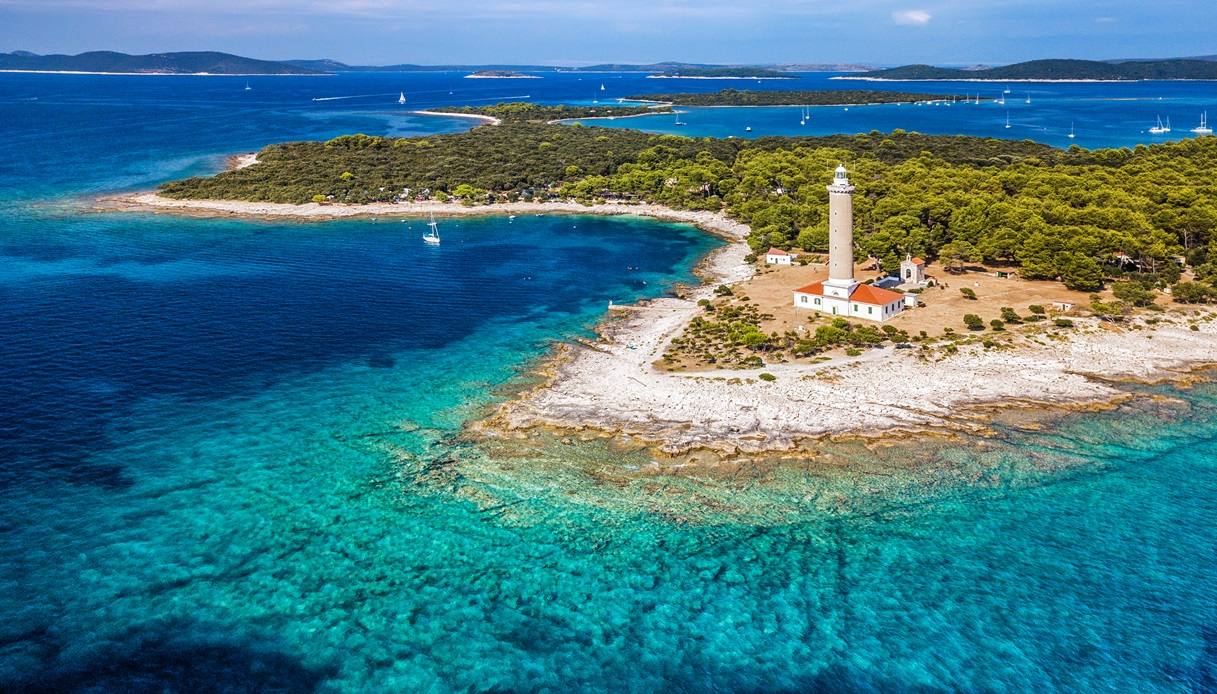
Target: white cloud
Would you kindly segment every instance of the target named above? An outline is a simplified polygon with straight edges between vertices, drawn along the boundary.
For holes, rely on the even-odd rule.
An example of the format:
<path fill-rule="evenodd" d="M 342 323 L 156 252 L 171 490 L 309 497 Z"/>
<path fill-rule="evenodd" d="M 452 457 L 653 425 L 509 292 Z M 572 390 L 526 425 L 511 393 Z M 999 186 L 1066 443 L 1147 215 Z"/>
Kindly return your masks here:
<path fill-rule="evenodd" d="M 892 14 L 892 19 L 896 24 L 910 26 L 924 26 L 928 24 L 932 18 L 930 13 L 923 10 L 915 9 L 895 11 Z"/>

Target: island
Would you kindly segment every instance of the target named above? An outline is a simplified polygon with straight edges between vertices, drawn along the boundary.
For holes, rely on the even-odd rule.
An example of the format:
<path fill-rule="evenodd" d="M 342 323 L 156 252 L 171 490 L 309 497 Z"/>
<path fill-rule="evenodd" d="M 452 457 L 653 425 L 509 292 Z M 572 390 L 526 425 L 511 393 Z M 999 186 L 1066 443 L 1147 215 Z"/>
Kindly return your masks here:
<path fill-rule="evenodd" d="M 670 69 L 656 74 L 648 75 L 649 78 L 719 79 L 797 79 L 797 76 L 769 68 L 741 66 L 733 66 L 703 67 L 685 66 L 685 67 Z"/>
<path fill-rule="evenodd" d="M 611 119 L 672 112 L 669 104 L 655 104 L 643 106 L 615 106 L 545 105 L 527 102 L 511 102 L 485 106 L 446 107 L 443 111 L 421 111 L 416 113 L 434 115 L 479 117 L 495 123 L 507 122 L 514 123 L 554 123 L 567 120 L 592 119 L 602 118 Z"/>
<path fill-rule="evenodd" d="M 728 456 L 811 449 L 822 436 L 876 436 L 897 430 L 982 432 L 994 407 L 1099 407 L 1127 396 L 1114 380 L 1188 378 L 1187 369 L 1217 360 L 1217 206 L 1217 138 L 1201 138 L 1132 149 L 1057 149 L 1039 143 L 900 132 L 753 141 L 654 135 L 631 130 L 506 121 L 457 134 L 404 138 L 350 135 L 329 140 L 268 145 L 244 168 L 167 184 L 154 193 L 123 194 L 100 203 L 110 209 L 299 219 L 380 216 L 561 213 L 650 216 L 697 225 L 724 240 L 698 267 L 703 284 L 641 305 L 613 306 L 596 342 L 570 341 L 539 367 L 540 383 L 508 399 L 475 428 L 482 436 L 522 436 L 549 431 L 628 435 L 666 456 L 705 450 Z"/>
<path fill-rule="evenodd" d="M 947 95 L 871 90 L 807 90 L 781 91 L 724 89 L 717 92 L 703 93 L 659 93 L 627 97 L 627 101 L 641 101 L 650 100 L 684 106 L 801 106 L 854 105 L 926 102 L 948 100 L 953 97 Z"/>
<path fill-rule="evenodd" d="M 542 79 L 540 76 L 527 74 L 510 70 L 489 69 L 487 70 L 482 70 L 463 76 L 467 79 Z"/>
<path fill-rule="evenodd" d="M 1197 59 L 1140 60 L 1114 62 L 1068 59 L 1043 59 L 996 67 L 970 69 L 948 68 L 925 65 L 911 65 L 831 78 L 844 79 L 888 81 L 1124 81 L 1147 80 L 1217 80 L 1217 62 Z"/>
<path fill-rule="evenodd" d="M 97 74 L 168 75 L 321 75 L 323 71 L 282 62 L 259 60 L 218 52 L 176 52 L 141 55 L 132 55 L 110 51 L 95 51 L 72 55 L 40 55 L 23 51 L 0 53 L 0 71 Z"/>

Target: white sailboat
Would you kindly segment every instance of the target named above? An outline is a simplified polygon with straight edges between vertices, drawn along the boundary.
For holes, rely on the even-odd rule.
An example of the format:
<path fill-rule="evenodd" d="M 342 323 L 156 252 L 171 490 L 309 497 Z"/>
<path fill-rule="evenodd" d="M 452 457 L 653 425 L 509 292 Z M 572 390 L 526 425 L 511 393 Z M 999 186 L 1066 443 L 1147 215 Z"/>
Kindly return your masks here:
<path fill-rule="evenodd" d="M 1212 128 L 1207 125 L 1207 112 L 1203 112 L 1202 115 L 1199 126 L 1190 130 L 1193 133 L 1203 135 L 1211 135 L 1213 132 Z"/>
<path fill-rule="evenodd" d="M 247 80 L 245 87 L 244 86 L 244 91 L 248 91 L 252 90 L 252 88 Z"/>
<path fill-rule="evenodd" d="M 1006 117 L 1004 128 L 1008 129 L 1012 127 L 1010 121 L 1009 116 L 1009 112 L 1007 112 Z"/>
<path fill-rule="evenodd" d="M 1069 133 L 1068 136 L 1069 139 L 1074 139 L 1075 137 L 1075 133 L 1074 124 L 1075 123 L 1071 122 L 1071 128 Z"/>
<path fill-rule="evenodd" d="M 686 123 L 681 121 L 680 114 L 681 113 L 677 111 L 674 125 L 678 126 L 682 126 L 687 124 Z"/>
<path fill-rule="evenodd" d="M 404 96 L 404 92 L 400 92 L 399 94 L 399 98 L 397 101 L 398 105 L 402 105 L 406 104 L 406 97 Z"/>
<path fill-rule="evenodd" d="M 1152 134 L 1164 134 L 1170 132 L 1169 119 L 1165 126 L 1160 116 L 1156 117 L 1156 124 L 1147 131 Z"/>
<path fill-rule="evenodd" d="M 995 104 L 1001 105 L 1005 105 L 1006 101 L 1004 95 L 1004 94 L 1000 96 L 995 100 Z"/>
<path fill-rule="evenodd" d="M 602 91 L 602 92 L 606 90 L 604 83 L 601 83 L 600 87 L 600 91 Z"/>
<path fill-rule="evenodd" d="M 441 241 L 437 225 L 432 212 L 428 226 L 430 230 L 422 237 L 424 242 L 429 245 L 440 245 Z"/>
<path fill-rule="evenodd" d="M 1031 99 L 1029 91 L 1026 96 L 1025 103 L 1026 104 L 1031 104 Z"/>

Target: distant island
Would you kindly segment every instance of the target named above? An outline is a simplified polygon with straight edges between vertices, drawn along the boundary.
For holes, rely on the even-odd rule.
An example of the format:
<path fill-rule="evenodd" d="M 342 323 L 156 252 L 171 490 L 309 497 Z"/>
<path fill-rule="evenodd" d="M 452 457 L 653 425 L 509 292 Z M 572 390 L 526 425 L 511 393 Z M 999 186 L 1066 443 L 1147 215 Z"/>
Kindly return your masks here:
<path fill-rule="evenodd" d="M 977 69 L 946 68 L 927 65 L 911 65 L 833 78 L 888 81 L 1088 81 L 1187 80 L 1217 80 L 1217 62 L 1199 59 L 1132 60 L 1121 62 L 1112 62 L 1066 59 L 1043 59 L 996 67 Z"/>
<path fill-rule="evenodd" d="M 626 97 L 632 101 L 656 101 L 687 106 L 809 106 L 903 103 L 949 99 L 949 96 L 919 93 L 867 90 L 766 91 L 726 89 L 717 92 L 707 93 L 662 93 Z"/>
<path fill-rule="evenodd" d="M 108 51 L 95 51 L 72 55 L 40 55 L 23 51 L 0 53 L 0 71 L 67 73 L 134 74 L 167 75 L 309 75 L 326 74 L 321 71 L 280 62 L 253 59 L 220 52 L 178 52 L 137 55 Z"/>
<path fill-rule="evenodd" d="M 541 79 L 539 76 L 526 74 L 509 70 L 487 69 L 489 70 L 482 70 L 466 75 L 465 78 L 476 79 Z"/>
<path fill-rule="evenodd" d="M 691 78 L 714 79 L 798 79 L 795 75 L 772 69 L 742 66 L 744 67 L 687 67 L 668 70 L 649 76 L 653 78 Z"/>

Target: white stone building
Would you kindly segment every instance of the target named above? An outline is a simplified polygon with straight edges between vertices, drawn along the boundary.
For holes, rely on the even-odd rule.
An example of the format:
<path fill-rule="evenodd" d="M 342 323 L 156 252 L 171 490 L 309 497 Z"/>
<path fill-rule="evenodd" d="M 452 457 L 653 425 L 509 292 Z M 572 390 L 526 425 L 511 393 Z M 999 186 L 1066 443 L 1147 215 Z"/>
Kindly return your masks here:
<path fill-rule="evenodd" d="M 903 311 L 906 306 L 906 297 L 903 293 L 859 283 L 854 277 L 854 260 L 852 230 L 852 195 L 855 189 L 849 182 L 843 165 L 836 169 L 833 183 L 828 186 L 829 198 L 829 279 L 821 282 L 816 282 L 794 290 L 793 299 L 795 308 L 812 310 L 831 315 L 882 322 Z"/>
<path fill-rule="evenodd" d="M 771 248 L 766 252 L 766 263 L 772 265 L 791 265 L 794 258 L 798 255 L 781 249 Z"/>

